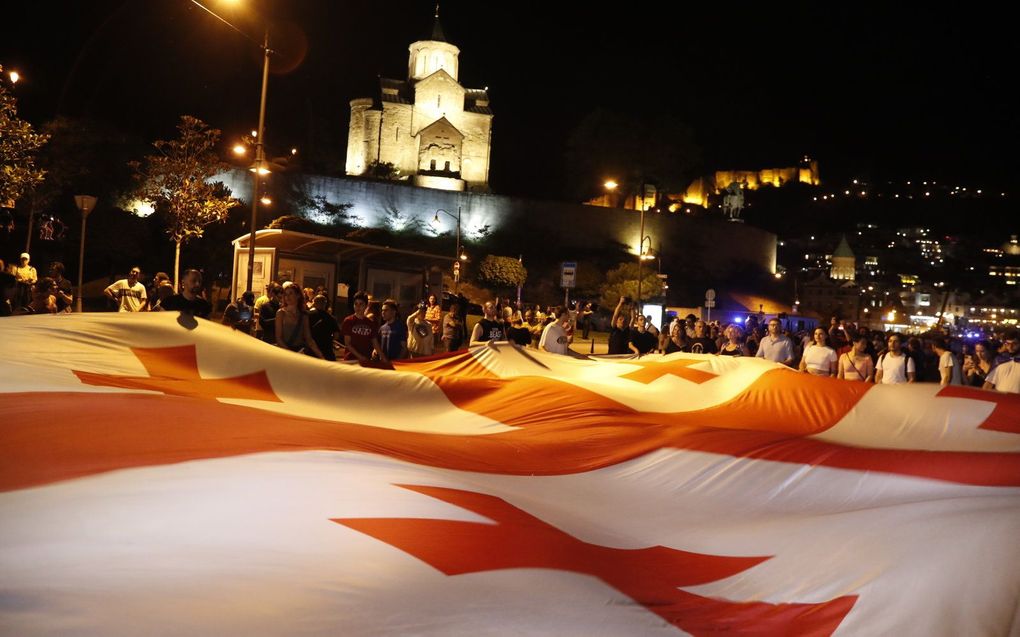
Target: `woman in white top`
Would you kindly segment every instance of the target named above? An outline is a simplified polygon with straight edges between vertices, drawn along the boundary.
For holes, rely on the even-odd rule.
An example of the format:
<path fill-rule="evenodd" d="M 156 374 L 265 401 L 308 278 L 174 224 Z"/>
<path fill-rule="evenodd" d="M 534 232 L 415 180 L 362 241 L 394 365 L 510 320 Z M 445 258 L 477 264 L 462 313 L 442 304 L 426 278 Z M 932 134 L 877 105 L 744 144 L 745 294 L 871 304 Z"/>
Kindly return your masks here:
<path fill-rule="evenodd" d="M 837 372 L 837 357 L 835 352 L 828 344 L 828 333 L 819 326 L 813 331 L 814 343 L 805 348 L 800 365 L 800 370 L 819 376 L 835 376 Z"/>
<path fill-rule="evenodd" d="M 873 382 L 874 370 L 874 361 L 867 352 L 868 338 L 858 334 L 852 338 L 853 345 L 852 350 L 839 357 L 838 378 L 847 380 L 869 382 Z"/>

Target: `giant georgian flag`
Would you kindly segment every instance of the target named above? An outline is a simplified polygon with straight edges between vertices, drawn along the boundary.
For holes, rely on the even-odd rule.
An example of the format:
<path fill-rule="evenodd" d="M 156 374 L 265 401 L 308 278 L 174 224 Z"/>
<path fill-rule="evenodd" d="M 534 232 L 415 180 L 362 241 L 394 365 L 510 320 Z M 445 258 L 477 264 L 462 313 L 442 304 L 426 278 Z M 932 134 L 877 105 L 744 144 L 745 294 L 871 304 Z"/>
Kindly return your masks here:
<path fill-rule="evenodd" d="M 214 324 L 165 314 L 37 316 L 2 319 L 0 334 L 0 635 L 717 635 L 1008 635 L 1020 631 L 1020 397 L 933 385 L 871 386 L 804 375 L 757 360 L 689 354 L 621 360 L 578 360 L 497 344 L 454 355 L 399 364 L 394 372 L 317 361 L 272 347 Z"/>

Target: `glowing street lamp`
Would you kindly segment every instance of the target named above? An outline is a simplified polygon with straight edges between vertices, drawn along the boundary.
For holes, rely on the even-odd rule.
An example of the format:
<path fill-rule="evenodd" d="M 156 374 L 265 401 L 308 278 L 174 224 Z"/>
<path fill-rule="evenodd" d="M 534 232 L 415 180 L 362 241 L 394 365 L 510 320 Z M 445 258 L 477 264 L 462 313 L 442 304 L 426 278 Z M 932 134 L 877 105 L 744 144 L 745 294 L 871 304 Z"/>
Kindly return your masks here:
<path fill-rule="evenodd" d="M 434 225 L 440 223 L 439 214 L 441 212 L 456 220 L 456 242 L 455 257 L 461 261 L 467 261 L 467 256 L 461 252 L 461 207 L 458 205 L 458 210 L 456 215 L 444 209 L 437 209 L 433 221 Z M 454 278 L 454 294 L 457 294 L 459 289 L 459 271 L 460 273 L 459 263 L 455 263 Z"/>

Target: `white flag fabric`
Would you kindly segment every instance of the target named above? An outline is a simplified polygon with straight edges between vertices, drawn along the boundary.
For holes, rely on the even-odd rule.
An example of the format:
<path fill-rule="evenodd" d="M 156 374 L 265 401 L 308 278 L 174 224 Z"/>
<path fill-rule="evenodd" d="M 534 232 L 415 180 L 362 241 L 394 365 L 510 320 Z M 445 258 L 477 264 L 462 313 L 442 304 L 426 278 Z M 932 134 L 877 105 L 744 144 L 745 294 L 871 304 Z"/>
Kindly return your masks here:
<path fill-rule="evenodd" d="M 0 324 L 0 633 L 4 635 L 876 635 L 1020 635 L 1020 396 L 924 384 L 877 386 L 808 376 L 756 359 L 683 354 L 625 359 L 580 360 L 502 344 L 397 364 L 397 370 L 376 370 L 320 361 L 272 347 L 221 326 L 171 313 L 16 316 Z"/>

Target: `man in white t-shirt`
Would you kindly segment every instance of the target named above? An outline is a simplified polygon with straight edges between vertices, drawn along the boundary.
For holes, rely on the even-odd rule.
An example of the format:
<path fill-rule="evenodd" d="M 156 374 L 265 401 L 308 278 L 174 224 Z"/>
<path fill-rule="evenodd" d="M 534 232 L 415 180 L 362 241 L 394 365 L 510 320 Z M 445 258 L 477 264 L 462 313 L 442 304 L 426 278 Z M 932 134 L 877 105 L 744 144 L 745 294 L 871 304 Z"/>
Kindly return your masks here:
<path fill-rule="evenodd" d="M 943 338 L 936 338 L 933 343 L 935 351 L 939 358 L 940 385 L 963 385 L 962 368 L 957 358 L 950 350 L 947 341 Z"/>
<path fill-rule="evenodd" d="M 137 312 L 145 310 L 147 297 L 145 286 L 139 282 L 140 268 L 132 267 L 127 278 L 116 281 L 104 290 L 104 294 L 118 305 L 118 312 Z"/>
<path fill-rule="evenodd" d="M 1000 363 L 990 371 L 983 386 L 984 389 L 994 390 L 1006 393 L 1020 393 L 1020 334 L 1015 330 L 1008 330 L 1003 341 L 1010 359 Z"/>
<path fill-rule="evenodd" d="M 556 320 L 552 322 L 544 328 L 539 344 L 539 349 L 554 353 L 566 355 L 569 350 L 569 345 L 566 327 L 570 320 L 570 314 L 568 310 L 564 308 L 558 308 L 556 312 Z"/>
<path fill-rule="evenodd" d="M 888 351 L 880 357 L 876 366 L 876 384 L 890 384 L 913 383 L 916 378 L 916 369 L 914 361 L 902 351 L 902 337 L 898 334 L 891 334 L 888 339 Z"/>

